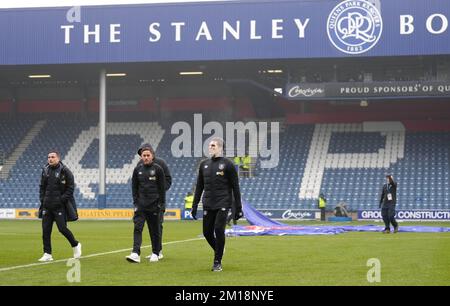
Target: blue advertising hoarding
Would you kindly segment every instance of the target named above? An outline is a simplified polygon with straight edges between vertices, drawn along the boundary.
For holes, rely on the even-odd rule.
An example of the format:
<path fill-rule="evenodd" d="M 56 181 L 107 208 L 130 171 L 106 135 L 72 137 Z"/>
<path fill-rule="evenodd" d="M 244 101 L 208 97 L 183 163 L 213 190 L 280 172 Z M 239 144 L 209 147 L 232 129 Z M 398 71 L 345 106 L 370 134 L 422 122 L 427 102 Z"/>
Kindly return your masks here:
<path fill-rule="evenodd" d="M 446 210 L 397 210 L 395 217 L 400 220 L 420 220 L 441 221 L 450 221 L 450 211 Z M 373 220 L 382 219 L 381 214 L 381 210 L 358 210 L 358 220 Z"/>
<path fill-rule="evenodd" d="M 286 98 L 293 100 L 305 100 L 329 98 L 334 99 L 344 98 L 351 99 L 372 98 L 387 97 L 445 97 L 450 96 L 450 81 L 400 81 L 394 82 L 391 81 L 387 82 L 345 82 L 341 83 L 337 82 L 329 83 L 307 83 L 287 84 L 286 89 Z"/>
<path fill-rule="evenodd" d="M 188 210 L 182 210 L 182 215 L 181 219 L 184 220 L 193 220 L 192 216 L 191 215 L 191 211 L 190 209 Z M 197 219 L 203 219 L 203 210 L 201 209 L 200 208 L 197 212 L 197 216 L 196 214 Z"/>
<path fill-rule="evenodd" d="M 270 219 L 285 220 L 314 220 L 320 218 L 320 210 L 292 209 L 258 209 L 259 213 Z M 190 210 L 183 210 L 182 219 L 185 220 L 191 220 L 192 218 L 190 214 Z M 202 220 L 203 216 L 203 210 L 199 209 L 197 213 L 197 218 Z"/>
<path fill-rule="evenodd" d="M 294 209 L 258 209 L 259 212 L 270 219 L 283 220 L 314 220 L 320 218 L 320 210 Z"/>
<path fill-rule="evenodd" d="M 345 1 L 314 1 L 227 2 L 135 5 L 0 10 L 0 65 L 88 63 L 217 60 L 312 58 L 368 56 L 401 56 L 450 54 L 450 1 L 432 0 L 381 0 L 377 1 L 351 0 Z"/>

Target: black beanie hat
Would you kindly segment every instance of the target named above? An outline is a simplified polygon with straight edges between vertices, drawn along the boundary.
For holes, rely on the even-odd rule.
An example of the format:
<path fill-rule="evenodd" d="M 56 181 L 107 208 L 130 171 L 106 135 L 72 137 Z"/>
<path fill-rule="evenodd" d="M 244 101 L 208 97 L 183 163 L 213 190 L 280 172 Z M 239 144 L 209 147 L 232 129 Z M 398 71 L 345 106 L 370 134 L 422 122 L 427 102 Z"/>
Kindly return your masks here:
<path fill-rule="evenodd" d="M 140 155 L 141 157 L 142 151 L 147 150 L 148 150 L 153 154 L 151 155 L 155 156 L 155 153 L 152 146 L 150 145 L 152 144 L 146 143 L 144 144 L 139 148 L 137 153 L 138 153 L 139 157 Z"/>

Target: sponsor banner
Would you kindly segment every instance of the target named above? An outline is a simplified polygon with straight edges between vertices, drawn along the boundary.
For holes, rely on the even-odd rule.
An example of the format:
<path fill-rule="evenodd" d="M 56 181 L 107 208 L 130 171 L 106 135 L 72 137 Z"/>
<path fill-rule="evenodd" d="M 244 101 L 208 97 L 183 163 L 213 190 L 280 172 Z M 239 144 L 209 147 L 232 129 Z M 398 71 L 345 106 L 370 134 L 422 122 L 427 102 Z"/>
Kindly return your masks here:
<path fill-rule="evenodd" d="M 134 209 L 106 209 L 102 210 L 94 209 L 82 209 L 78 210 L 79 219 L 131 219 L 134 215 Z M 165 220 L 180 220 L 180 209 L 166 209 L 165 214 Z"/>
<path fill-rule="evenodd" d="M 130 219 L 132 218 L 134 214 L 134 210 L 132 209 L 105 209 L 101 210 L 97 209 L 79 209 L 78 211 L 79 219 Z"/>
<path fill-rule="evenodd" d="M 319 1 L 235 1 L 199 3 L 156 4 L 16 9 L 0 9 L 0 39 L 3 43 L 0 55 L 0 65 L 91 63 L 170 61 L 278 59 L 371 56 L 399 56 L 438 55 L 450 53 L 449 35 L 450 1 L 436 0 L 349 0 L 345 1 L 323 0 Z"/>
<path fill-rule="evenodd" d="M 167 220 L 181 220 L 181 209 L 166 209 L 164 216 L 164 219 Z"/>
<path fill-rule="evenodd" d="M 397 210 L 395 215 L 396 219 L 401 220 L 424 220 L 445 221 L 450 221 L 450 210 Z M 375 220 L 382 219 L 381 214 L 381 210 L 358 210 L 358 220 Z"/>
<path fill-rule="evenodd" d="M 15 209 L 0 209 L 0 219 L 15 219 L 16 215 Z"/>
<path fill-rule="evenodd" d="M 86 219 L 131 219 L 134 214 L 134 209 L 106 209 L 102 210 L 96 209 L 78 209 L 79 220 Z M 38 209 L 15 209 L 15 218 L 20 219 L 34 219 L 38 218 Z M 166 209 L 165 216 L 165 220 L 181 220 L 181 213 L 180 209 Z"/>
<path fill-rule="evenodd" d="M 258 209 L 259 212 L 270 219 L 294 220 L 312 220 L 316 219 L 316 210 L 310 210 L 290 209 Z M 320 218 L 320 214 L 319 212 L 319 216 Z"/>
<path fill-rule="evenodd" d="M 190 210 L 191 212 L 190 208 L 189 210 L 183 210 L 183 214 L 182 219 L 185 220 L 191 220 L 193 219 L 190 214 Z M 197 216 L 196 214 L 197 219 L 203 219 L 203 210 L 199 209 L 197 212 Z"/>
<path fill-rule="evenodd" d="M 322 98 L 326 97 L 325 89 L 325 84 L 305 83 L 300 84 L 288 84 L 286 88 L 286 97 L 289 99 L 296 100 L 316 98 Z"/>
<path fill-rule="evenodd" d="M 324 83 L 316 84 L 312 83 L 292 84 L 288 84 L 286 88 L 286 98 L 293 100 L 298 100 L 320 98 L 340 99 L 338 98 L 355 99 L 385 97 L 421 97 L 426 96 L 445 97 L 450 96 L 450 81 L 442 81 L 424 82 L 372 82 L 368 83 L 364 82 L 328 83 Z"/>
<path fill-rule="evenodd" d="M 37 219 L 38 217 L 38 209 L 15 209 L 15 215 L 16 219 Z"/>

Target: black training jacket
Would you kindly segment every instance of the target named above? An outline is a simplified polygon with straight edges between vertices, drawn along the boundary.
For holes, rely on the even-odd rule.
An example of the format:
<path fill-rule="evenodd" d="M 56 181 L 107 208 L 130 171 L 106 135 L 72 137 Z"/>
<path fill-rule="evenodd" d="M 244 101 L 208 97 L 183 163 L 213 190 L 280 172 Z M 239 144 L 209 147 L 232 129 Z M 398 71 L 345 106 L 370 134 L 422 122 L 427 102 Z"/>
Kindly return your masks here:
<path fill-rule="evenodd" d="M 380 207 L 386 205 L 394 205 L 396 204 L 397 194 L 396 196 L 397 190 L 397 183 L 395 182 L 387 184 L 385 184 L 383 185 L 381 198 L 380 201 Z M 389 193 L 392 194 L 392 199 L 390 202 L 388 199 L 388 195 Z"/>
<path fill-rule="evenodd" d="M 211 210 L 223 208 L 230 208 L 232 205 L 232 197 L 234 193 L 235 204 L 236 208 L 241 209 L 242 207 L 238 176 L 235 166 L 229 159 L 222 157 L 216 157 L 205 160 L 201 163 L 199 168 L 193 206 L 196 210 L 201 197 L 203 191 L 204 192 L 202 201 L 204 209 L 209 209 Z"/>
<path fill-rule="evenodd" d="M 153 162 L 149 165 L 140 164 L 134 168 L 132 179 L 132 186 L 133 202 L 134 206 L 140 210 L 158 211 L 165 206 L 165 178 L 163 169 L 155 163 Z"/>
<path fill-rule="evenodd" d="M 42 171 L 40 185 L 40 201 L 43 208 L 50 209 L 57 209 L 64 208 L 65 203 L 74 197 L 73 196 L 75 186 L 74 177 L 71 171 L 66 166 L 60 163 L 54 167 L 47 164 Z"/>
<path fill-rule="evenodd" d="M 172 177 L 169 169 L 167 164 L 164 159 L 156 157 L 155 156 L 153 162 L 158 165 L 163 169 L 165 177 L 165 189 L 167 192 L 170 188 L 172 183 Z M 143 161 L 141 159 L 138 163 L 138 165 L 142 165 L 143 163 Z"/>

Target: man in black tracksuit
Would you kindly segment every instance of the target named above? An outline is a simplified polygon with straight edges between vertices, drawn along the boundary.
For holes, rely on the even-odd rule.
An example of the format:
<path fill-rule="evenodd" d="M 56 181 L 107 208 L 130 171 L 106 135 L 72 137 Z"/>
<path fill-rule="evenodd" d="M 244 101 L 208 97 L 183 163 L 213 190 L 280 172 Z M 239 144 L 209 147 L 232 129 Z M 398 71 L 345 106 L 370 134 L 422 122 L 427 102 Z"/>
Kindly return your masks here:
<path fill-rule="evenodd" d="M 134 168 L 132 179 L 132 185 L 133 203 L 135 207 L 134 222 L 134 242 L 132 254 L 125 258 L 131 262 L 140 262 L 140 249 L 142 242 L 142 232 L 146 221 L 149 228 L 152 246 L 152 254 L 150 257 L 150 262 L 156 262 L 160 259 L 158 257 L 160 250 L 160 213 L 161 209 L 165 204 L 165 181 L 164 172 L 161 167 L 154 163 L 154 151 L 152 146 L 142 148 L 141 157 L 143 163 Z"/>
<path fill-rule="evenodd" d="M 396 211 L 395 212 L 397 184 L 393 179 L 392 175 L 386 175 L 387 183 L 383 185 L 381 197 L 379 207 L 380 205 L 382 217 L 385 224 L 385 228 L 383 233 L 390 233 L 390 224 L 392 224 L 394 228 L 394 233 L 398 233 L 398 224 L 395 219 L 395 215 Z"/>
<path fill-rule="evenodd" d="M 223 153 L 223 140 L 219 138 L 213 138 L 209 145 L 209 153 L 211 158 L 204 161 L 200 164 L 197 181 L 193 206 L 191 212 L 192 217 L 196 219 L 197 208 L 202 194 L 204 192 L 202 201 L 203 205 L 203 234 L 209 244 L 213 249 L 215 253 L 212 271 L 222 271 L 222 267 L 221 262 L 225 244 L 225 229 L 228 212 L 232 205 L 232 196 L 234 193 L 234 200 L 235 210 L 234 219 L 237 220 L 243 216 L 238 176 L 233 162 L 226 158 L 222 157 Z"/>
<path fill-rule="evenodd" d="M 53 226 L 53 222 L 56 222 L 58 229 L 70 243 L 73 249 L 75 259 L 81 257 L 81 244 L 75 239 L 73 234 L 67 227 L 67 213 L 66 204 L 70 201 L 74 202 L 73 195 L 75 186 L 73 173 L 67 167 L 60 162 L 60 154 L 54 150 L 48 153 L 48 163 L 43 169 L 40 184 L 40 200 L 39 217 L 42 218 L 42 223 L 44 254 L 38 261 L 52 261 L 51 235 Z"/>
<path fill-rule="evenodd" d="M 172 183 L 172 179 L 171 174 L 166 162 L 161 158 L 154 156 L 153 162 L 162 168 L 164 172 L 165 182 L 165 191 L 167 192 L 170 188 Z M 163 224 L 164 220 L 165 209 L 166 209 L 165 205 L 161 207 L 160 216 L 160 250 L 161 250 L 158 256 L 160 261 L 163 258 L 162 249 Z M 147 147 L 151 147 L 151 145 L 147 143 L 140 147 L 138 151 L 138 155 L 141 156 L 142 150 L 143 148 Z M 138 164 L 139 165 L 143 163 L 141 159 Z M 149 258 L 151 257 L 150 255 Z"/>

